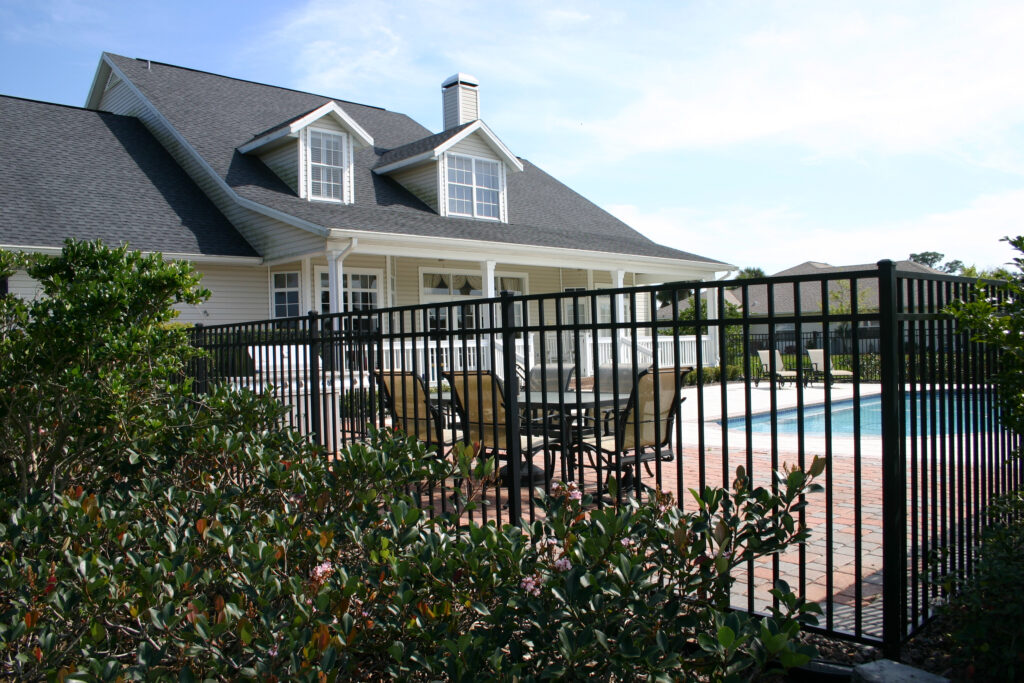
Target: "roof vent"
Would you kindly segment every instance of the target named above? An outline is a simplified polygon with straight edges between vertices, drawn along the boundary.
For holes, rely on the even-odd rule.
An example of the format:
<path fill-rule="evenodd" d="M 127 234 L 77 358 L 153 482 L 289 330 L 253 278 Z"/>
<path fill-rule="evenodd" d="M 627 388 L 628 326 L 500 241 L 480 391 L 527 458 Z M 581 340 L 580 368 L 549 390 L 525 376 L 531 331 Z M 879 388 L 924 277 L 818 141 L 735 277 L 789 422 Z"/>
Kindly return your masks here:
<path fill-rule="evenodd" d="M 479 119 L 479 81 L 473 76 L 460 72 L 446 79 L 442 84 L 443 100 L 443 116 L 444 130 L 448 130 L 466 123 Z"/>

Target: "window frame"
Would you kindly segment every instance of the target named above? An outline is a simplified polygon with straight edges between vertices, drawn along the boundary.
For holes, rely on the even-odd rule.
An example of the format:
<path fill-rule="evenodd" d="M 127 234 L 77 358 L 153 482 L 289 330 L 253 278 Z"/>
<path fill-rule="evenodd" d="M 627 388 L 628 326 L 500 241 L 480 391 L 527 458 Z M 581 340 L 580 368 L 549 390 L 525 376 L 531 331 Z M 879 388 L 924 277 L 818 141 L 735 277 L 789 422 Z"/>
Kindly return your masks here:
<path fill-rule="evenodd" d="M 350 135 L 346 132 L 314 126 L 310 126 L 305 129 L 303 136 L 303 163 L 304 192 L 305 198 L 310 201 L 347 204 L 352 203 L 352 185 L 351 170 L 353 153 Z M 312 139 L 314 134 L 332 136 L 339 138 L 341 162 L 340 166 L 318 162 L 317 166 L 328 168 L 340 168 L 341 172 L 340 187 L 340 197 L 318 196 L 313 193 L 313 143 Z"/>
<path fill-rule="evenodd" d="M 302 299 L 302 280 L 301 271 L 297 270 L 285 270 L 281 271 L 269 271 L 269 278 L 270 300 L 269 302 L 270 318 L 276 320 L 290 318 L 301 317 Z M 278 315 L 277 310 L 278 306 L 276 301 L 278 292 L 294 292 L 296 296 L 296 300 L 294 304 L 287 302 L 283 305 L 296 307 L 296 315 Z M 287 276 L 294 275 L 296 279 L 296 285 L 293 287 L 288 286 L 278 289 L 275 277 L 279 275 Z"/>
<path fill-rule="evenodd" d="M 442 194 L 446 216 L 452 217 L 501 222 L 507 222 L 506 211 L 506 177 L 504 164 L 500 160 L 457 152 L 446 152 L 441 161 L 440 173 L 442 180 Z M 471 213 L 465 213 L 455 212 L 452 208 L 453 199 L 450 195 L 452 185 L 463 187 L 467 187 L 471 189 L 472 198 L 470 202 L 471 208 Z M 471 184 L 453 181 L 449 179 L 449 165 L 453 160 L 462 158 L 471 161 Z M 478 195 L 480 191 L 497 192 L 496 216 L 483 215 L 478 208 Z M 478 181 L 477 163 L 494 164 L 496 169 L 497 188 L 483 186 Z"/>
<path fill-rule="evenodd" d="M 455 276 L 473 276 L 481 278 L 482 291 L 487 291 L 483 286 L 483 273 L 479 270 L 424 266 L 417 268 L 419 304 L 436 304 L 466 302 L 482 299 L 484 295 L 463 295 L 454 291 L 453 280 Z M 425 274 L 437 274 L 444 275 L 448 281 L 449 291 L 447 295 L 426 293 L 423 283 Z M 519 294 L 525 295 L 529 293 L 529 276 L 527 272 L 495 271 L 495 295 L 499 293 L 497 286 L 502 278 L 515 278 L 520 280 L 524 291 Z M 521 303 L 517 301 L 515 314 L 520 321 L 523 314 Z M 457 324 L 454 330 L 475 330 L 478 321 L 474 320 L 473 327 L 465 327 Z M 461 322 L 464 313 L 456 312 L 457 323 Z M 441 316 L 447 319 L 447 309 L 441 309 Z M 454 328 L 446 327 L 431 328 L 450 330 Z M 450 324 L 445 320 L 445 325 Z"/>
<path fill-rule="evenodd" d="M 376 277 L 376 304 L 373 308 L 382 308 L 382 301 L 385 293 L 383 283 L 385 270 L 373 268 L 354 268 L 343 267 L 343 278 L 348 280 L 349 286 L 341 288 L 343 301 L 351 303 L 351 283 L 353 275 L 371 275 Z M 328 274 L 328 266 L 316 266 L 314 275 L 318 296 L 316 304 L 323 315 L 330 311 L 323 311 L 323 294 L 330 291 L 322 280 L 323 276 Z M 360 291 L 371 291 L 360 288 Z M 346 307 L 345 312 L 351 310 Z"/>

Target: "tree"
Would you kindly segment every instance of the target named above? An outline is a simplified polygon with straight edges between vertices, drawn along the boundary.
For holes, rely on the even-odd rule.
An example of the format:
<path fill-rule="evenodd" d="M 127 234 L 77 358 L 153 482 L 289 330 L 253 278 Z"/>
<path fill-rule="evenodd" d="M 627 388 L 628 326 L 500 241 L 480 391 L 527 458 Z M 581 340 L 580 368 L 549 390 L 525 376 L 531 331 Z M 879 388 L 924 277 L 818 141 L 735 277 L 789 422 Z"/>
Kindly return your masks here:
<path fill-rule="evenodd" d="M 958 274 L 964 269 L 964 265 L 962 261 L 958 259 L 948 261 L 944 264 L 940 264 L 945 254 L 932 251 L 926 251 L 924 252 L 910 254 L 909 259 L 914 262 L 922 264 L 940 271 L 951 274 Z"/>
<path fill-rule="evenodd" d="M 767 277 L 765 271 L 759 267 L 745 267 L 737 271 L 734 280 L 741 280 Z M 730 289 L 734 289 L 738 288 L 738 284 L 734 286 L 730 287 Z"/>
<path fill-rule="evenodd" d="M 678 333 L 684 335 L 697 335 L 696 314 L 695 306 L 689 305 L 680 310 L 678 316 Z M 728 319 L 737 319 L 742 317 L 740 307 L 725 301 L 724 315 L 720 313 L 718 317 Z M 703 322 L 708 316 L 707 299 L 703 297 L 700 300 L 700 318 Z M 725 333 L 729 335 L 740 333 L 741 329 L 738 325 L 724 327 Z M 699 334 L 703 335 L 708 333 L 708 324 L 701 324 Z"/>
<path fill-rule="evenodd" d="M 180 376 L 192 352 L 184 328 L 168 325 L 177 314 L 172 306 L 177 303 L 198 303 L 208 295 L 188 263 L 165 263 L 159 253 L 145 256 L 124 247 L 110 250 L 98 242 L 68 241 L 58 257 L 0 252 L 0 279 L 22 269 L 41 286 L 40 296 L 29 302 L 10 295 L 0 297 L 0 436 L 0 480 L 13 484 L 19 497 L 24 498 L 34 489 L 49 488 L 52 494 L 74 483 L 78 475 L 91 476 L 100 470 L 117 470 L 129 456 L 124 449 L 136 438 L 146 406 L 162 401 L 170 381 Z"/>
<path fill-rule="evenodd" d="M 1006 273 L 1010 276 L 1004 285 L 979 284 L 971 301 L 955 302 L 949 309 L 963 327 L 969 331 L 973 340 L 994 346 L 1001 351 L 998 376 L 1001 417 L 1004 425 L 1018 434 L 1024 434 L 1024 255 L 1013 258 L 1012 264 L 1016 272 Z M 1009 242 L 1019 254 L 1024 254 L 1024 235 L 1013 238 L 1006 237 L 1002 240 Z"/>

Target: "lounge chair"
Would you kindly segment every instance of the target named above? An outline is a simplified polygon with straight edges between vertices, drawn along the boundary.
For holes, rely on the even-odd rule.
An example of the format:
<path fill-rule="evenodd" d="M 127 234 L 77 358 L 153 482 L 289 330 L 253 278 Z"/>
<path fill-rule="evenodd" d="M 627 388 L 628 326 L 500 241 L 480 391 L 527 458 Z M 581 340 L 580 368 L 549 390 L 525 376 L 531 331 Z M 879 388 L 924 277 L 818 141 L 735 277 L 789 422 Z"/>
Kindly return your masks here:
<path fill-rule="evenodd" d="M 852 371 L 835 369 L 831 362 L 831 357 L 829 357 L 826 370 L 825 354 L 823 349 L 805 349 L 811 362 L 812 370 L 816 377 L 820 377 L 829 384 L 833 384 L 837 378 L 853 380 L 854 376 Z"/>
<path fill-rule="evenodd" d="M 446 444 L 452 444 L 452 432 L 442 428 L 442 422 L 439 410 L 430 400 L 430 393 L 421 377 L 409 372 L 377 370 L 373 374 L 374 380 L 383 397 L 385 407 L 391 415 L 393 428 L 437 448 L 438 452 L 444 452 Z"/>
<path fill-rule="evenodd" d="M 672 426 L 678 417 L 681 403 L 682 378 L 686 371 L 645 369 L 637 378 L 625 408 L 615 415 L 610 432 L 600 429 L 595 434 L 575 440 L 568 448 L 576 467 L 589 467 L 596 470 L 600 481 L 602 472 L 608 475 L 622 474 L 622 490 L 631 486 L 632 469 L 642 463 L 650 476 L 654 476 L 650 464 L 657 461 L 672 461 L 675 455 L 671 448 Z"/>
<path fill-rule="evenodd" d="M 501 380 L 488 371 L 465 371 L 452 373 L 444 373 L 443 377 L 449 384 L 458 422 L 461 426 L 463 443 L 479 444 L 481 455 L 492 454 L 499 460 L 508 460 L 508 418 Z M 529 436 L 530 428 L 522 424 L 519 447 L 523 459 L 520 482 L 529 486 L 535 486 L 543 482 L 546 489 L 550 484 L 550 478 L 554 468 L 554 455 L 561 452 L 561 448 L 552 437 L 550 431 L 545 435 L 534 430 L 534 436 Z M 511 485 L 511 467 L 507 464 L 500 469 L 499 473 L 505 486 Z M 532 465 L 533 458 L 539 453 L 544 453 L 544 470 L 540 470 Z"/>
<path fill-rule="evenodd" d="M 758 354 L 761 364 L 761 376 L 770 378 L 780 387 L 784 386 L 786 381 L 792 381 L 795 383 L 798 379 L 798 373 L 794 370 L 786 370 L 781 353 L 777 349 L 774 351 L 775 367 L 774 373 L 772 372 L 771 363 L 771 350 L 758 350 Z M 755 380 L 755 385 L 759 384 L 760 378 Z"/>

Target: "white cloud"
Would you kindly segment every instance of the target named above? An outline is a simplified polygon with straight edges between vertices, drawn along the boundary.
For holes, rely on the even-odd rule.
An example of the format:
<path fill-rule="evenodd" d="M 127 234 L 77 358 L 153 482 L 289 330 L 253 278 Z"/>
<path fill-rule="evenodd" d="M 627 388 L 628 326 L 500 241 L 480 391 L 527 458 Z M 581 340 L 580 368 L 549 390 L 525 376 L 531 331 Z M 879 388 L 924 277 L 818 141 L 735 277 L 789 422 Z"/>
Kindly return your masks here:
<path fill-rule="evenodd" d="M 905 2 L 862 10 L 860 4 L 846 10 L 832 3 L 791 3 L 743 22 L 736 34 L 726 35 L 711 52 L 656 62 L 630 103 L 610 117 L 587 126 L 599 140 L 616 141 L 615 131 L 631 131 L 620 146 L 610 141 L 611 151 L 624 155 L 659 150 L 728 145 L 767 140 L 801 145 L 816 154 L 851 154 L 863 149 L 898 153 L 943 150 L 955 144 L 978 142 L 1024 122 L 1024 69 L 1019 36 L 1024 33 L 1024 5 L 992 3 L 925 4 L 909 9 Z"/>
<path fill-rule="evenodd" d="M 1001 193 L 981 196 L 962 209 L 924 215 L 916 219 L 886 222 L 842 230 L 829 226 L 815 226 L 810 219 L 783 206 L 757 209 L 744 207 L 715 210 L 671 207 L 647 211 L 628 205 L 606 206 L 609 211 L 655 241 L 676 248 L 732 263 L 740 267 L 757 266 L 771 274 L 805 261 L 816 261 L 839 265 L 874 263 L 883 258 L 904 259 L 914 252 L 933 251 L 944 253 L 947 259 L 958 259 L 969 265 L 990 268 L 1005 264 L 1013 256 L 1011 248 L 999 239 L 1024 233 L 1024 189 Z"/>

